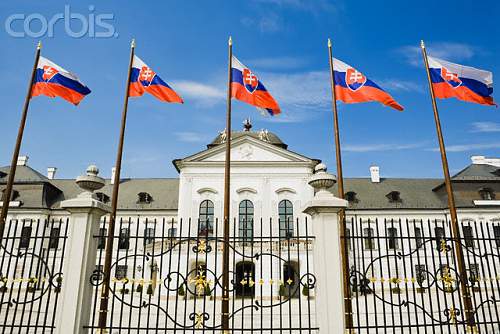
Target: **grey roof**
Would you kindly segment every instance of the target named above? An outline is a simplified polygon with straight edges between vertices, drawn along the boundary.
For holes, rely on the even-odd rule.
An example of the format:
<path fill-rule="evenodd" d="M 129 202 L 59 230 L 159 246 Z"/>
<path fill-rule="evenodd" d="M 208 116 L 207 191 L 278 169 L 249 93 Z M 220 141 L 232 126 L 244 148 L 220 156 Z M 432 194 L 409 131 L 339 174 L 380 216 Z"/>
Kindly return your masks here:
<path fill-rule="evenodd" d="M 495 181 L 500 182 L 500 168 L 491 165 L 481 164 L 472 164 L 467 167 L 455 175 L 451 178 L 455 181 Z"/>
<path fill-rule="evenodd" d="M 231 131 L 231 139 L 234 140 L 240 137 L 245 136 L 250 136 L 261 141 L 259 133 L 261 132 L 249 131 Z M 277 135 L 269 131 L 267 134 L 268 141 L 264 141 L 285 149 L 289 146 L 283 142 Z M 208 149 L 214 147 L 223 143 L 222 138 L 222 134 L 219 134 L 211 143 L 207 145 Z"/>
<path fill-rule="evenodd" d="M 16 168 L 15 183 L 28 183 L 47 182 L 48 178 L 42 174 L 28 166 L 17 166 Z M 0 184 L 7 183 L 8 175 L 10 169 L 10 165 L 9 167 L 0 167 Z"/>
<path fill-rule="evenodd" d="M 373 183 L 370 178 L 345 178 L 344 183 L 345 194 L 351 191 L 356 193 L 356 201 L 350 202 L 349 209 L 438 209 L 446 206 L 446 202 L 438 193 L 433 192 L 433 188 L 440 184 L 443 181 L 439 179 L 418 179 L 396 178 L 382 178 L 380 183 Z M 398 191 L 400 194 L 401 202 L 391 202 L 387 196 L 391 191 Z M 338 195 L 337 185 L 329 189 L 333 194 Z"/>
<path fill-rule="evenodd" d="M 161 178 L 154 178 L 150 179 L 122 179 L 119 190 L 118 209 L 123 210 L 131 209 L 158 210 L 175 210 L 178 208 L 179 186 L 179 179 Z M 51 180 L 52 184 L 61 189 L 63 193 L 53 208 L 60 208 L 60 201 L 73 198 L 82 192 L 76 184 L 74 180 Z M 148 204 L 144 204 L 138 203 L 138 193 L 145 192 L 152 196 L 152 202 Z M 106 185 L 98 191 L 105 194 L 111 199 L 113 185 L 110 184 L 110 180 L 106 180 Z"/>

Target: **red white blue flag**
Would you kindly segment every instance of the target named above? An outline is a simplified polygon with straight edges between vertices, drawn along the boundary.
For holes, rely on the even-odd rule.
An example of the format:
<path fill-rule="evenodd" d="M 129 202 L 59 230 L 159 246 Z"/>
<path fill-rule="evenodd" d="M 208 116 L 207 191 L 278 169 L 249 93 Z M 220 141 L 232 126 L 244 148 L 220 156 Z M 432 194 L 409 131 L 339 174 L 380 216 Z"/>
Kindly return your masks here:
<path fill-rule="evenodd" d="M 232 58 L 231 87 L 232 97 L 256 107 L 259 109 L 264 111 L 272 116 L 277 115 L 281 113 L 280 107 L 275 100 L 267 90 L 257 76 L 247 67 L 242 64 L 234 55 Z"/>
<path fill-rule="evenodd" d="M 141 96 L 146 92 L 152 95 L 161 101 L 173 103 L 183 103 L 182 98 L 146 64 L 138 57 L 134 55 L 130 81 L 129 97 L 137 97 Z"/>
<path fill-rule="evenodd" d="M 32 97 L 43 95 L 53 98 L 60 97 L 75 105 L 79 104 L 83 98 L 91 92 L 89 88 L 84 85 L 78 78 L 77 76 L 73 74 L 47 59 L 41 56 L 38 62 L 31 94 Z"/>
<path fill-rule="evenodd" d="M 434 93 L 437 98 L 456 98 L 460 100 L 470 102 L 487 105 L 495 105 L 492 97 L 493 89 L 493 76 L 491 72 L 457 64 L 431 57 L 428 57 L 429 69 Z"/>
<path fill-rule="evenodd" d="M 356 69 L 349 65 L 333 57 L 333 63 L 335 83 L 335 87 L 336 99 L 346 103 L 355 103 L 376 101 L 400 111 L 404 108 L 394 100 L 391 95 L 386 92 L 380 87 Z"/>

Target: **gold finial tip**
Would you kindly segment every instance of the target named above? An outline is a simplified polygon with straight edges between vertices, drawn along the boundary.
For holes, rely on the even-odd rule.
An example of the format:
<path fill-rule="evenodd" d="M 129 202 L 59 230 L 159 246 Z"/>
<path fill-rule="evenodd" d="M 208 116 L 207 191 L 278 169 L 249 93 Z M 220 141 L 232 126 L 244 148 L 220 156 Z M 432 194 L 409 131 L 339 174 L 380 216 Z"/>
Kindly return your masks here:
<path fill-rule="evenodd" d="M 328 47 L 331 47 L 332 45 L 331 39 L 329 37 L 328 39 Z"/>
<path fill-rule="evenodd" d="M 425 44 L 423 40 L 422 39 L 420 43 L 421 47 L 421 48 L 425 48 Z"/>
<path fill-rule="evenodd" d="M 136 40 L 134 39 L 132 39 L 131 43 L 131 47 L 134 48 L 135 48 L 136 44 Z"/>
<path fill-rule="evenodd" d="M 232 45 L 232 38 L 230 35 L 228 42 L 229 45 Z"/>
<path fill-rule="evenodd" d="M 42 47 L 42 43 L 43 42 L 39 41 L 37 47 L 37 48 L 39 51 Z"/>

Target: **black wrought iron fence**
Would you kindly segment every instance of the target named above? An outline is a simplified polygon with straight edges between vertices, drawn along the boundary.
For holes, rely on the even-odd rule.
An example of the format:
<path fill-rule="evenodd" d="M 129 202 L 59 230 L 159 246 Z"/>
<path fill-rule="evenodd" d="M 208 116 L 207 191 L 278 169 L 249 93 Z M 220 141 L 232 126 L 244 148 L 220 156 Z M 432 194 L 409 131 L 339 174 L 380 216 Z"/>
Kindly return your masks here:
<path fill-rule="evenodd" d="M 68 220 L 12 220 L 7 223 L 4 236 L 1 241 L 0 250 L 0 333 L 53 333 L 56 326 L 56 313 L 59 306 L 58 302 L 63 282 L 62 270 L 68 231 Z"/>
<path fill-rule="evenodd" d="M 143 220 L 129 218 L 120 220 L 114 235 L 115 239 L 113 253 L 111 296 L 107 329 L 114 333 L 184 333 L 188 332 L 219 333 L 221 329 L 222 275 L 222 248 L 225 247 L 222 235 L 223 224 L 218 220 L 211 221 L 187 220 Z M 312 250 L 314 238 L 306 220 L 289 220 L 287 233 L 280 233 L 280 222 L 271 220 L 239 221 L 231 223 L 230 255 L 230 315 L 231 333 L 317 333 L 314 304 L 316 279 L 312 271 L 313 265 Z M 89 279 L 95 288 L 92 318 L 88 329 L 98 329 L 97 323 L 100 292 L 103 276 L 104 253 L 107 223 L 103 221 L 97 238 L 99 247 L 96 269 Z"/>
<path fill-rule="evenodd" d="M 353 329 L 359 333 L 500 333 L 500 223 L 465 221 L 460 226 L 460 238 L 453 238 L 449 221 L 441 220 L 398 219 L 370 220 L 352 218 L 347 223 L 346 238 L 348 245 L 353 312 Z M 465 282 L 472 300 L 475 328 L 467 326 L 460 282 Z M 462 274 L 458 271 L 455 249 L 457 243 L 462 243 L 466 273 Z"/>

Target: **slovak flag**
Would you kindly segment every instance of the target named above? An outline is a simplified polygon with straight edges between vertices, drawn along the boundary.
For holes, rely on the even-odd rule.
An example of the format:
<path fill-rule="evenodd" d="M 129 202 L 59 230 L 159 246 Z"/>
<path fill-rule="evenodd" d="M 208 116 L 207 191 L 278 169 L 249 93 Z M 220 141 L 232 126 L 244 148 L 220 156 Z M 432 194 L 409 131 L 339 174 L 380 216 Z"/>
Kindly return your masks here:
<path fill-rule="evenodd" d="M 428 57 L 429 69 L 434 93 L 437 98 L 450 98 L 454 97 L 460 100 L 487 105 L 495 105 L 492 97 L 493 89 L 493 77 L 492 72 L 487 71 L 452 63 L 432 57 Z"/>
<path fill-rule="evenodd" d="M 80 81 L 77 76 L 57 65 L 44 57 L 40 57 L 38 62 L 32 89 L 31 97 L 35 97 L 40 95 L 44 95 L 53 98 L 60 97 L 75 105 L 79 104 L 83 98 L 92 91 Z"/>
<path fill-rule="evenodd" d="M 391 95 L 386 92 L 375 83 L 369 79 L 363 74 L 351 66 L 333 57 L 333 63 L 335 83 L 335 87 L 336 99 L 346 103 L 355 103 L 376 101 L 400 111 L 404 108 L 394 100 Z"/>
<path fill-rule="evenodd" d="M 130 81 L 129 97 L 140 97 L 146 92 L 154 96 L 161 101 L 173 103 L 183 103 L 182 98 L 165 82 L 147 65 L 138 57 L 134 55 Z"/>
<path fill-rule="evenodd" d="M 255 74 L 248 68 L 241 63 L 234 55 L 232 58 L 231 81 L 231 87 L 232 97 L 256 107 L 268 113 L 272 116 L 277 115 L 281 113 L 280 107 Z"/>

